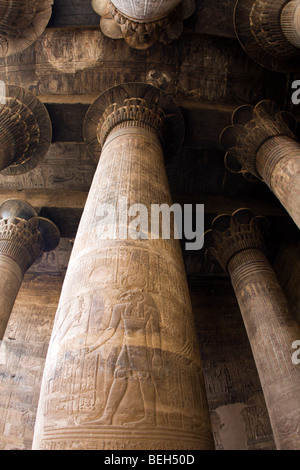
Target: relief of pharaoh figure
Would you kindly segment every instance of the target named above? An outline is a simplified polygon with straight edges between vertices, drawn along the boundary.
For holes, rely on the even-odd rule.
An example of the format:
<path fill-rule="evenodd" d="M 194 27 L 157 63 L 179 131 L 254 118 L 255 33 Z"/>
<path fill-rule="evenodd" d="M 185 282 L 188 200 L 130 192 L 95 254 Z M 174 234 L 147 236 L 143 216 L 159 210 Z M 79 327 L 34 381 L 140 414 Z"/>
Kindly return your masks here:
<path fill-rule="evenodd" d="M 84 350 L 85 354 L 89 354 L 98 349 L 112 338 L 121 324 L 124 331 L 123 342 L 116 363 L 112 385 L 109 391 L 104 412 L 91 420 L 87 419 L 80 421 L 80 424 L 91 424 L 110 425 L 117 410 L 125 395 L 129 380 L 137 380 L 144 407 L 144 417 L 140 420 L 124 424 L 128 426 L 143 425 L 156 425 L 156 388 L 154 376 L 160 372 L 162 366 L 161 351 L 160 322 L 160 315 L 158 308 L 150 294 L 139 291 L 129 290 L 118 297 L 119 303 L 113 307 L 109 325 L 95 343 Z M 146 331 L 147 326 L 151 328 L 152 345 L 148 346 Z"/>

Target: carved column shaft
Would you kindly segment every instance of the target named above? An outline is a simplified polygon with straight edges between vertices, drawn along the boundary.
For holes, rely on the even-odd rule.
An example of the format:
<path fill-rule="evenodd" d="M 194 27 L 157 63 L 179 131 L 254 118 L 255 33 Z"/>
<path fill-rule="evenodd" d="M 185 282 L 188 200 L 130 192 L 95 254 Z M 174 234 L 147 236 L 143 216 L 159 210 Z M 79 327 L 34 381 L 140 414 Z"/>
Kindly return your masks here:
<path fill-rule="evenodd" d="M 0 290 L 1 307 L 0 324 L 0 340 L 3 339 L 8 322 L 19 290 L 22 283 L 24 274 L 22 270 L 18 264 L 14 260 L 0 254 L 0 271 L 1 275 Z"/>
<path fill-rule="evenodd" d="M 278 449 L 289 450 L 299 450 L 300 440 L 299 432 L 300 420 L 299 414 L 300 406 L 300 397 L 299 393 L 300 381 L 300 372 L 299 367 L 293 364 L 291 359 L 293 342 L 300 339 L 300 330 L 291 316 L 289 306 L 270 264 L 263 252 L 259 250 L 246 250 L 239 253 L 229 262 L 228 269 L 244 321 L 262 386 L 275 439 Z"/>
<path fill-rule="evenodd" d="M 2 219 L 0 223 L 0 267 L 1 277 L 0 284 L 1 298 L 0 333 L 0 339 L 3 338 L 12 309 L 26 270 L 42 253 L 43 242 L 41 235 L 37 229 L 38 219 L 33 217 L 29 223 L 24 219 L 14 217 Z"/>
<path fill-rule="evenodd" d="M 265 248 L 263 232 L 266 228 L 266 220 L 261 217 L 256 217 L 249 211 L 244 209 L 238 211 L 231 216 L 223 215 L 216 218 L 213 223 L 212 228 L 207 234 L 207 241 L 210 251 L 217 259 L 230 276 L 247 332 L 262 386 L 268 410 L 277 448 L 281 450 L 298 450 L 300 445 L 300 368 L 292 362 L 293 342 L 300 339 L 300 329 L 290 312 L 290 308 L 272 268 L 264 252 Z"/>
<path fill-rule="evenodd" d="M 85 131 L 88 148 L 96 154 L 99 146 L 95 132 L 103 146 L 100 159 L 76 237 L 58 309 L 46 364 L 35 431 L 34 449 L 183 449 L 212 448 L 208 411 L 190 300 L 180 248 L 178 240 L 148 239 L 148 227 L 133 236 L 125 232 L 132 229 L 129 222 L 137 214 L 125 215 L 136 204 L 143 204 L 148 212 L 151 204 L 172 204 L 164 164 L 164 154 L 160 138 L 165 118 L 160 108 L 176 123 L 172 132 L 178 148 L 182 133 L 182 122 L 177 109 L 160 91 L 149 86 L 134 85 L 117 87 L 100 96 L 92 106 L 86 120 Z M 102 210 L 109 204 L 116 208 L 117 219 L 113 213 Z M 129 93 L 144 99 L 123 100 Z M 165 146 L 174 149 L 172 142 L 168 139 Z M 117 103 L 107 109 L 108 103 Z"/>
<path fill-rule="evenodd" d="M 289 213 L 300 229 L 300 145 L 292 139 L 288 137 L 276 137 L 267 141 L 258 151 L 256 159 L 256 164 L 258 172 Z"/>

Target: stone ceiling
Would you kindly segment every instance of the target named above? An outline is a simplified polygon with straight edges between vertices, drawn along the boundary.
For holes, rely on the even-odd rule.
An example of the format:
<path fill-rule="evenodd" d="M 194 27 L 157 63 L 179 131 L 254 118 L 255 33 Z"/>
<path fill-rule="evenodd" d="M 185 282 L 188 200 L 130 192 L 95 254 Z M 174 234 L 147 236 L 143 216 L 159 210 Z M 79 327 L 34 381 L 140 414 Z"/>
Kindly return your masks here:
<path fill-rule="evenodd" d="M 96 166 L 85 150 L 82 131 L 83 120 L 89 106 L 99 94 L 109 87 L 128 81 L 146 81 L 162 88 L 176 100 L 184 116 L 186 129 L 184 145 L 179 155 L 167 168 L 173 201 L 182 204 L 205 204 L 207 229 L 214 217 L 220 213 L 231 212 L 242 207 L 249 207 L 256 213 L 270 217 L 273 243 L 269 242 L 273 257 L 281 244 L 298 239 L 298 230 L 282 206 L 263 182 L 248 182 L 242 175 L 230 173 L 224 167 L 224 152 L 219 143 L 220 132 L 230 123 L 232 111 L 241 104 L 255 104 L 264 99 L 275 100 L 283 109 L 294 112 L 300 120 L 300 107 L 293 106 L 291 100 L 291 84 L 299 75 L 272 72 L 258 65 L 248 57 L 235 38 L 232 16 L 235 0 L 216 2 L 209 0 L 198 0 L 195 14 L 184 22 L 184 33 L 178 40 L 167 46 L 157 43 L 148 50 L 133 50 L 123 40 L 112 40 L 103 35 L 99 27 L 99 17 L 92 9 L 90 0 L 55 0 L 52 17 L 44 34 L 31 46 L 21 53 L 0 60 L 0 80 L 29 89 L 44 103 L 51 117 L 53 128 L 53 142 L 46 158 L 37 168 L 22 176 L 0 176 L 0 202 L 12 197 L 27 199 L 41 214 L 51 219 L 58 225 L 63 239 L 57 251 L 61 269 L 65 269 L 72 240 L 75 235 Z M 203 252 L 185 252 L 184 256 L 189 277 L 224 276 L 220 267 L 205 262 Z M 40 266 L 51 271 L 51 261 L 48 256 Z M 39 270 L 37 264 L 32 270 Z"/>

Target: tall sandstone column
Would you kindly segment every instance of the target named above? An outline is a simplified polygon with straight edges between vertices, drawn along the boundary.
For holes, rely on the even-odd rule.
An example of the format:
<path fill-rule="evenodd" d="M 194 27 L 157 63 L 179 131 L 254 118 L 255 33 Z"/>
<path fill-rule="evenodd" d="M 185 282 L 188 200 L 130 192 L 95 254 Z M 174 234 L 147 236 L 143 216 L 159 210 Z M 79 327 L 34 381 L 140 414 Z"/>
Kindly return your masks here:
<path fill-rule="evenodd" d="M 22 51 L 31 45 L 44 32 L 51 17 L 53 0 L 0 0 L 0 57 L 4 57 L 13 55 Z"/>
<path fill-rule="evenodd" d="M 163 160 L 175 155 L 183 140 L 183 119 L 176 105 L 167 95 L 150 85 L 138 84 L 127 84 L 112 88 L 98 97 L 87 114 L 84 131 L 88 149 L 93 156 L 100 159 L 77 234 L 59 304 L 45 368 L 35 431 L 33 449 L 91 449 L 102 450 L 209 449 L 213 447 L 206 396 L 189 294 L 181 252 L 178 240 L 152 239 L 149 230 L 133 230 L 134 204 L 143 204 L 150 215 L 150 204 L 172 204 Z M 117 210 L 115 218 L 109 204 Z"/>
<path fill-rule="evenodd" d="M 0 339 L 2 341 L 11 312 L 25 273 L 28 268 L 46 251 L 50 251 L 56 248 L 59 242 L 60 235 L 56 226 L 47 219 L 38 217 L 31 205 L 26 202 L 15 199 L 4 201 L 0 207 Z"/>
<path fill-rule="evenodd" d="M 271 70 L 281 72 L 288 72 L 297 71 L 300 57 L 300 0 L 237 0 L 234 15 L 234 23 L 237 37 L 242 46 L 249 56 L 261 65 Z"/>
<path fill-rule="evenodd" d="M 244 173 L 248 172 L 255 177 L 264 180 L 291 216 L 300 229 L 300 146 L 293 133 L 292 129 L 295 125 L 295 118 L 289 113 L 281 112 L 277 104 L 269 101 L 262 101 L 256 107 L 248 106 L 241 106 L 234 113 L 232 119 L 232 126 L 226 127 L 221 136 L 221 144 L 228 152 L 225 158 L 226 167 L 230 170 Z"/>
<path fill-rule="evenodd" d="M 44 158 L 48 151 L 52 140 L 52 124 L 48 112 L 42 103 L 29 91 L 17 86 L 10 85 L 3 88 L 3 95 L 0 102 L 0 168 L 1 174 L 12 175 L 25 173 L 37 166 L 40 161 Z"/>
<path fill-rule="evenodd" d="M 103 33 L 107 36 L 114 39 L 119 39 L 123 38 L 130 47 L 137 49 L 146 49 L 150 47 L 157 41 L 167 44 L 178 38 L 183 33 L 183 20 L 189 17 L 194 13 L 195 7 L 195 0 L 170 0 L 166 1 L 154 0 L 150 2 L 147 0 L 136 2 L 125 0 L 92 0 L 93 9 L 101 16 L 100 26 Z"/>
<path fill-rule="evenodd" d="M 264 233 L 267 227 L 267 221 L 262 217 L 255 217 L 251 211 L 243 209 L 231 215 L 221 215 L 214 220 L 211 231 L 207 232 L 205 241 L 209 251 L 215 256 L 225 271 L 229 273 L 245 325 L 253 353 L 263 390 L 277 447 L 280 450 L 298 450 L 300 446 L 300 367 L 292 362 L 293 342 L 300 339 L 300 328 L 291 316 L 289 306 L 265 253 Z"/>

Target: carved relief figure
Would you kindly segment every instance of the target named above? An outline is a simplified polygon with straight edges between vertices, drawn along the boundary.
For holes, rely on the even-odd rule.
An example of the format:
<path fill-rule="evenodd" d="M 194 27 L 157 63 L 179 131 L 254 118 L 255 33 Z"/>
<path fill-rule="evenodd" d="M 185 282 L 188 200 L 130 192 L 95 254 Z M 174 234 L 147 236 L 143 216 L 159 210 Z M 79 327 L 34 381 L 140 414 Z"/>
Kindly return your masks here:
<path fill-rule="evenodd" d="M 109 326 L 95 343 L 85 350 L 85 354 L 89 354 L 98 349 L 112 338 L 121 324 L 124 331 L 123 336 L 123 343 L 116 362 L 113 381 L 109 393 L 103 414 L 92 419 L 85 419 L 80 423 L 110 425 L 117 410 L 125 395 L 129 380 L 137 380 L 144 407 L 144 417 L 136 422 L 126 423 L 127 426 L 144 425 L 142 424 L 156 425 L 156 389 L 153 371 L 160 369 L 162 365 L 161 352 L 160 321 L 160 315 L 157 307 L 151 295 L 137 290 L 129 290 L 122 294 L 118 298 L 119 303 L 113 308 Z M 146 328 L 150 326 L 152 345 L 148 346 L 147 341 Z"/>

